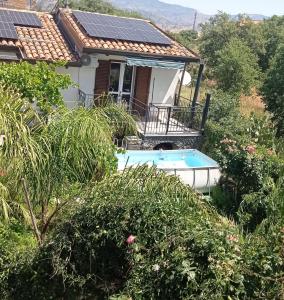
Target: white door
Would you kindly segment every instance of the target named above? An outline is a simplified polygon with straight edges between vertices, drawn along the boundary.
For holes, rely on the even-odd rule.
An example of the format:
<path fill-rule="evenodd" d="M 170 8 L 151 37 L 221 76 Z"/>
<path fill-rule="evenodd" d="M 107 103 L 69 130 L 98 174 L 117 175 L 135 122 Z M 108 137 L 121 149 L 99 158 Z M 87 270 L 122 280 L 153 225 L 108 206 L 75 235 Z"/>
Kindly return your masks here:
<path fill-rule="evenodd" d="M 127 66 L 126 63 L 114 62 L 111 63 L 110 74 L 110 78 L 109 93 L 113 96 L 116 101 L 121 102 L 125 101 L 129 104 L 130 104 L 130 100 L 132 95 L 134 78 L 134 68 L 131 66 Z"/>

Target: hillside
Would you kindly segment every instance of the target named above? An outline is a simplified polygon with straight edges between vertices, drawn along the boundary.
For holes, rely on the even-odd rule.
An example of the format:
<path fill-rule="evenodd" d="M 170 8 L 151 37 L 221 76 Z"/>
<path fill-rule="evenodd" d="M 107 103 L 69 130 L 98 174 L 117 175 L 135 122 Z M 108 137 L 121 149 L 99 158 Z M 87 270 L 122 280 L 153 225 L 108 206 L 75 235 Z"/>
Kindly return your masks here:
<path fill-rule="evenodd" d="M 157 0 L 95 0 L 71 0 L 69 2 L 71 6 L 79 9 L 95 11 L 102 13 L 131 16 L 135 17 L 140 15 L 155 22 L 159 26 L 166 30 L 177 31 L 184 29 L 192 29 L 194 25 L 195 14 L 196 16 L 196 27 L 198 30 L 198 25 L 206 22 L 211 16 L 200 12 L 195 9 L 167 3 Z M 37 0 L 39 10 L 51 10 L 55 5 L 57 1 L 55 0 Z M 249 16 L 255 20 L 263 20 L 264 16 L 255 14 Z M 232 18 L 236 18 L 238 16 L 232 16 Z"/>
<path fill-rule="evenodd" d="M 207 15 L 200 12 L 195 9 L 178 5 L 170 4 L 157 0 L 107 0 L 111 3 L 116 7 L 122 9 L 139 12 L 141 14 L 145 17 L 150 19 L 165 29 L 174 31 L 178 30 L 187 29 L 192 29 L 194 25 L 195 13 L 196 15 L 196 28 L 198 28 L 198 25 L 206 22 L 212 15 Z M 262 20 L 267 17 L 257 14 L 247 15 L 254 20 Z M 231 18 L 235 18 L 238 16 L 235 15 Z"/>
<path fill-rule="evenodd" d="M 195 14 L 197 11 L 197 17 L 196 24 L 204 23 L 211 17 L 201 13 L 194 9 L 172 4 L 165 3 L 158 0 L 143 0 L 145 1 L 137 0 L 109 0 L 113 5 L 119 8 L 124 9 L 130 10 L 138 12 L 147 18 L 151 19 L 157 23 L 157 24 L 165 29 L 170 30 L 178 30 L 187 28 L 193 28 Z"/>

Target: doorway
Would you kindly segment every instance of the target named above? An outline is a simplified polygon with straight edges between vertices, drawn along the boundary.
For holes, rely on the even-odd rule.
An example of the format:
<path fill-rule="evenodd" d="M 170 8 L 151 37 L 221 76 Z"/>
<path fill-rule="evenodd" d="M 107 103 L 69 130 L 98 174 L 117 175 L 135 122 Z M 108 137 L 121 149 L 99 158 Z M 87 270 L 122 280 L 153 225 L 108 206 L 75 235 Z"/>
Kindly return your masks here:
<path fill-rule="evenodd" d="M 133 66 L 129 66 L 122 62 L 111 62 L 110 71 L 109 90 L 109 94 L 112 95 L 114 99 L 118 102 L 124 102 L 128 104 L 129 105 L 131 105 L 130 101 L 133 94 L 133 86 L 135 71 Z"/>

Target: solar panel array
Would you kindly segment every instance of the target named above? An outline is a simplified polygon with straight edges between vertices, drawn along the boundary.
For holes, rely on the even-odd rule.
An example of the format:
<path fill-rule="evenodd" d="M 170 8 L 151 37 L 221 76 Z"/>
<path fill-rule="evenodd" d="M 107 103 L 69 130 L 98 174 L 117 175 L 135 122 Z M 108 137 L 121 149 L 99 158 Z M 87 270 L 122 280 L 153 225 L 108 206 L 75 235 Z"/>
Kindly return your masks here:
<path fill-rule="evenodd" d="M 11 39 L 18 39 L 18 37 L 16 29 L 13 23 L 1 22 L 0 23 L 0 38 Z"/>
<path fill-rule="evenodd" d="M 148 22 L 143 20 L 123 18 L 121 17 L 110 16 L 93 13 L 77 11 L 73 11 L 74 16 L 84 29 L 88 35 L 92 37 L 122 40 L 137 42 L 143 42 L 147 43 L 169 45 L 171 44 L 171 40 L 163 34 L 157 29 Z"/>
<path fill-rule="evenodd" d="M 0 38 L 12 39 L 17 40 L 18 38 L 17 32 L 15 26 L 40 27 L 42 27 L 42 24 L 40 20 L 36 14 L 32 13 L 15 11 L 7 10 L 0 10 Z"/>

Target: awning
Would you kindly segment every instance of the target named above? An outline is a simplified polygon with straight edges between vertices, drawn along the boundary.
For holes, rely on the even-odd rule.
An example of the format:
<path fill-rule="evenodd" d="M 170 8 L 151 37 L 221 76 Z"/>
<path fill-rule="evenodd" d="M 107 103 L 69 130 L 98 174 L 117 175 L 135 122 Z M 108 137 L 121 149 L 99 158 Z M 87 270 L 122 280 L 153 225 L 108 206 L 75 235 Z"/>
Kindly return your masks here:
<path fill-rule="evenodd" d="M 155 68 L 174 69 L 184 69 L 185 64 L 184 62 L 166 61 L 150 59 L 136 58 L 127 58 L 127 65 L 130 66 L 135 66 L 150 67 Z"/>

